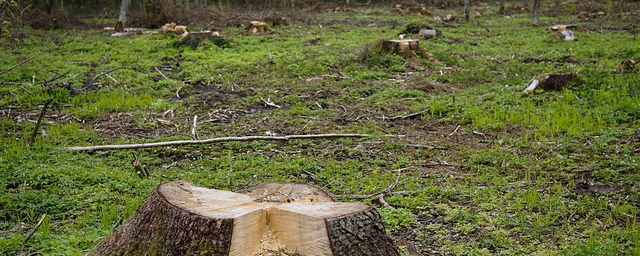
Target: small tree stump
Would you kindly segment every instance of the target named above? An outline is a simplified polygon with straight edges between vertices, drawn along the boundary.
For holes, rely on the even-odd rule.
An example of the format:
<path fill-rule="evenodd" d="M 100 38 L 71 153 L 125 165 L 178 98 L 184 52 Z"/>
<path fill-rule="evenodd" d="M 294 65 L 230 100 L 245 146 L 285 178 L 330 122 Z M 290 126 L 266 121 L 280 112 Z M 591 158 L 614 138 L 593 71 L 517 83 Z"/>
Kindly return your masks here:
<path fill-rule="evenodd" d="M 264 33 L 273 31 L 272 27 L 267 24 L 267 23 L 259 21 L 251 21 L 245 28 L 246 33 L 249 34 L 262 34 Z"/>
<path fill-rule="evenodd" d="M 286 26 L 291 25 L 291 23 L 288 18 L 276 16 L 270 16 L 272 17 L 267 17 L 262 19 L 262 21 L 271 27 L 274 28 L 277 26 Z"/>
<path fill-rule="evenodd" d="M 242 256 L 257 255 L 266 253 L 280 255 L 400 255 L 386 233 L 378 212 L 369 204 L 335 202 L 332 196 L 318 188 L 301 184 L 288 184 L 266 183 L 250 187 L 243 191 L 247 194 L 196 187 L 185 181 L 175 181 L 159 185 L 132 217 L 94 248 L 88 255 L 219 255 Z"/>
<path fill-rule="evenodd" d="M 182 44 L 193 45 L 195 46 L 200 44 L 200 43 L 205 41 L 210 40 L 215 37 L 220 37 L 220 35 L 217 31 L 211 32 L 213 31 L 203 31 L 199 32 L 187 32 L 182 34 L 181 37 L 181 42 Z"/>
<path fill-rule="evenodd" d="M 411 59 L 416 58 L 416 55 L 414 51 L 420 51 L 419 43 L 419 39 L 403 39 L 401 40 L 381 40 L 380 43 L 381 47 L 380 49 L 382 54 L 397 54 L 406 58 Z"/>

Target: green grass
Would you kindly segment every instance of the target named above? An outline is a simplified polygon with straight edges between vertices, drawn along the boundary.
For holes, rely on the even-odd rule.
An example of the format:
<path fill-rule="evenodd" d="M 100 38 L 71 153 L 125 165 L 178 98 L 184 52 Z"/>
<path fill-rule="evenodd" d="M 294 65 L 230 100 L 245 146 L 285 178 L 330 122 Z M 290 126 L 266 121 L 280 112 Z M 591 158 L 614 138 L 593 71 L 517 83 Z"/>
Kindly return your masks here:
<path fill-rule="evenodd" d="M 96 30 L 47 31 L 13 30 L 26 35 L 20 42 L 0 41 L 0 67 L 10 67 L 59 41 L 60 45 L 0 77 L 0 121 L 0 254 L 81 255 L 129 218 L 158 183 L 183 178 L 199 186 L 232 190 L 262 182 L 300 182 L 321 187 L 347 201 L 364 201 L 380 207 L 377 198 L 354 199 L 354 195 L 374 194 L 396 184 L 385 200 L 395 208 L 380 208 L 385 225 L 404 255 L 422 255 L 438 251 L 448 255 L 640 255 L 638 217 L 640 201 L 639 138 L 633 133 L 640 124 L 640 77 L 637 72 L 622 74 L 612 72 L 623 59 L 640 60 L 640 43 L 629 30 L 602 29 L 624 26 L 640 17 L 601 18 L 579 23 L 595 33 L 578 33 L 578 42 L 549 42 L 545 26 L 570 21 L 574 16 L 541 17 L 542 27 L 529 27 L 530 17 L 508 19 L 485 10 L 483 18 L 450 23 L 400 15 L 388 9 L 377 7 L 351 12 L 319 13 L 312 16 L 320 21 L 335 20 L 321 26 L 300 24 L 276 29 L 277 33 L 261 36 L 243 36 L 240 27 L 222 29 L 225 42 L 207 42 L 197 48 L 176 45 L 177 37 L 151 34 L 117 39 Z M 383 137 L 357 139 L 233 142 L 207 145 L 96 152 L 69 152 L 60 148 L 65 146 L 147 142 L 189 138 L 194 115 L 198 115 L 198 133 L 201 138 L 250 135 L 356 132 L 376 135 L 403 134 L 405 138 Z M 421 46 L 445 64 L 407 63 L 401 56 L 383 55 L 369 49 L 380 38 L 395 38 L 406 23 L 425 22 L 444 32 L 442 38 L 421 41 Z M 559 91 L 544 91 L 525 96 L 521 92 L 533 76 L 556 71 L 576 71 L 585 82 Z M 25 143 L 46 100 L 53 99 L 36 142 L 30 146 Z M 152 178 L 142 180 L 133 172 L 131 151 L 150 169 Z M 44 213 L 49 217 L 25 246 L 21 241 Z M 424 111 L 418 117 L 391 121 L 382 118 Z M 118 67 L 108 75 L 98 76 L 96 85 L 86 86 L 101 72 Z M 260 98 L 269 99 L 283 108 L 267 107 Z M 9 231 L 22 222 L 28 229 Z M 580 63 L 561 61 L 571 55 Z M 446 15 L 450 10 L 436 10 L 437 15 Z M 318 44 L 306 43 L 320 35 Z"/>

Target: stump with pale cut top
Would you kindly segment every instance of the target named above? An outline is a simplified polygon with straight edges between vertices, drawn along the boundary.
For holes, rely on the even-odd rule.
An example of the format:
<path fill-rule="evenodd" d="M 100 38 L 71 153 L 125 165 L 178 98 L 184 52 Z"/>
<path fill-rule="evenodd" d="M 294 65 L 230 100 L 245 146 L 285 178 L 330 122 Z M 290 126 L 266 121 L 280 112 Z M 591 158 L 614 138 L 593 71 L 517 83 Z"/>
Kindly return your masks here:
<path fill-rule="evenodd" d="M 408 61 L 416 62 L 421 60 L 425 60 L 431 63 L 438 64 L 444 64 L 444 63 L 434 58 L 434 56 L 426 50 L 421 48 L 419 44 L 420 39 L 403 39 L 393 40 L 383 39 L 378 41 L 378 43 L 374 45 L 374 49 L 383 54 L 394 54 L 400 56 L 404 58 Z"/>
<path fill-rule="evenodd" d="M 184 180 L 160 184 L 131 218 L 95 247 L 88 255 L 228 255 L 232 256 L 269 255 L 399 255 L 391 239 L 387 236 L 378 212 L 370 204 L 336 202 L 330 194 L 316 187 L 300 184 L 265 183 L 250 187 L 240 193 L 196 187 Z"/>

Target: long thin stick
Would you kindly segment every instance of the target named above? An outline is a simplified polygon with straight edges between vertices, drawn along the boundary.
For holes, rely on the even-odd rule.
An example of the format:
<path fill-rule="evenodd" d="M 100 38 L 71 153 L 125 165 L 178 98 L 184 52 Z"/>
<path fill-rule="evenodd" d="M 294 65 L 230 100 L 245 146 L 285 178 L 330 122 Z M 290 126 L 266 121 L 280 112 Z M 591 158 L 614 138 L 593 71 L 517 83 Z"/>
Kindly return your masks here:
<path fill-rule="evenodd" d="M 138 144 L 107 145 L 80 147 L 66 147 L 65 150 L 82 151 L 105 150 L 126 149 L 133 149 L 157 147 L 170 146 L 185 145 L 206 144 L 223 142 L 234 141 L 244 141 L 267 140 L 275 140 L 286 141 L 296 139 L 307 139 L 330 138 L 361 137 L 371 137 L 371 135 L 363 134 L 311 134 L 307 135 L 298 135 L 276 136 L 254 136 L 232 137 L 224 137 L 199 140 L 189 140 L 171 141 L 150 143 Z"/>
<path fill-rule="evenodd" d="M 46 216 L 46 214 L 43 214 L 39 221 L 36 225 L 36 226 L 32 228 L 28 235 L 23 239 L 22 244 L 26 244 L 29 240 L 35 233 L 41 225 L 43 222 Z"/>
<path fill-rule="evenodd" d="M 160 73 L 161 76 L 165 79 L 170 79 L 165 75 L 156 67 L 154 67 L 157 72 Z"/>
<path fill-rule="evenodd" d="M 448 134 L 449 137 L 453 135 L 457 132 L 460 127 L 460 125 L 458 125 L 454 130 L 452 133 Z"/>
<path fill-rule="evenodd" d="M 5 73 L 13 69 L 22 65 L 38 56 L 52 48 L 58 45 L 54 45 L 42 51 L 27 59 L 9 68 L 4 70 L 5 71 L 0 72 L 0 75 Z"/>
<path fill-rule="evenodd" d="M 45 103 L 42 110 L 41 111 L 37 121 L 33 132 L 28 143 L 29 144 L 31 144 L 35 142 L 36 141 L 36 137 L 38 133 L 39 127 L 40 129 L 41 122 L 49 105 L 53 100 L 54 99 L 50 99 L 45 102 Z"/>
<path fill-rule="evenodd" d="M 87 89 L 93 85 L 97 79 L 101 76 L 106 75 L 116 70 L 120 69 L 120 67 L 116 67 L 111 69 L 103 71 L 99 74 L 94 77 L 89 83 L 82 88 L 83 91 Z"/>
<path fill-rule="evenodd" d="M 400 115 L 392 117 L 384 117 L 381 119 L 385 120 L 392 121 L 396 119 L 406 119 L 416 117 L 428 111 L 430 109 L 426 109 L 415 113 L 407 114 L 409 115 Z"/>

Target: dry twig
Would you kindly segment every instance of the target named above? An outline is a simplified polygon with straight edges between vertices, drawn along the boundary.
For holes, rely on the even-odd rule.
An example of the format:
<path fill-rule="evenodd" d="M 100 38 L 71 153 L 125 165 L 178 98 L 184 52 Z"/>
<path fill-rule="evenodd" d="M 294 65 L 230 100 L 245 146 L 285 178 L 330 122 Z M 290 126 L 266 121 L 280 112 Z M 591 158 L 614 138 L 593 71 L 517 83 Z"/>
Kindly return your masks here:
<path fill-rule="evenodd" d="M 165 79 L 170 79 L 165 75 L 156 67 L 153 68 Z"/>
<path fill-rule="evenodd" d="M 99 74 L 94 77 L 89 83 L 82 88 L 82 91 L 84 91 L 91 87 L 100 76 L 106 75 L 110 73 L 119 69 L 121 68 L 117 67 L 116 67 L 111 69 L 103 71 Z"/>
<path fill-rule="evenodd" d="M 400 115 L 392 117 L 386 117 L 384 116 L 382 117 L 383 121 L 392 121 L 398 119 L 404 119 L 413 118 L 418 116 L 428 111 L 428 109 L 426 109 L 415 113 L 413 113 L 406 115 Z"/>
<path fill-rule="evenodd" d="M 383 207 L 387 208 L 396 209 L 390 205 L 385 201 L 384 197 L 384 193 L 380 193 L 382 194 L 379 194 L 378 198 L 380 203 Z"/>
<path fill-rule="evenodd" d="M 183 87 L 182 86 L 178 88 L 176 92 L 176 96 L 179 100 L 180 98 L 179 92 Z"/>
<path fill-rule="evenodd" d="M 282 107 L 270 101 L 270 96 L 266 101 L 265 99 L 261 97 L 261 99 L 266 105 L 277 108 L 281 108 Z"/>
<path fill-rule="evenodd" d="M 41 122 L 49 105 L 53 100 L 54 99 L 50 99 L 45 102 L 45 103 L 42 110 L 41 111 L 37 121 L 33 132 L 28 143 L 29 144 L 31 144 L 35 142 L 36 141 L 36 137 L 38 133 L 39 127 L 40 129 Z"/>
<path fill-rule="evenodd" d="M 454 130 L 452 133 L 448 134 L 448 136 L 452 136 L 453 135 L 457 132 L 460 127 L 460 125 L 458 125 Z"/>
<path fill-rule="evenodd" d="M 403 144 L 403 146 L 407 147 L 420 148 L 432 150 L 431 149 L 447 150 L 448 148 L 445 147 L 435 146 L 420 144 Z"/>
<path fill-rule="evenodd" d="M 27 236 L 23 239 L 22 244 L 26 244 L 29 240 L 35 233 L 41 225 L 43 222 L 46 216 L 46 214 L 43 214 L 37 224 L 31 230 Z"/>
<path fill-rule="evenodd" d="M 54 45 L 42 51 L 27 59 L 11 67 L 0 72 L 0 75 L 5 73 L 28 62 L 33 59 L 45 52 L 52 48 L 57 46 L 58 45 Z"/>

